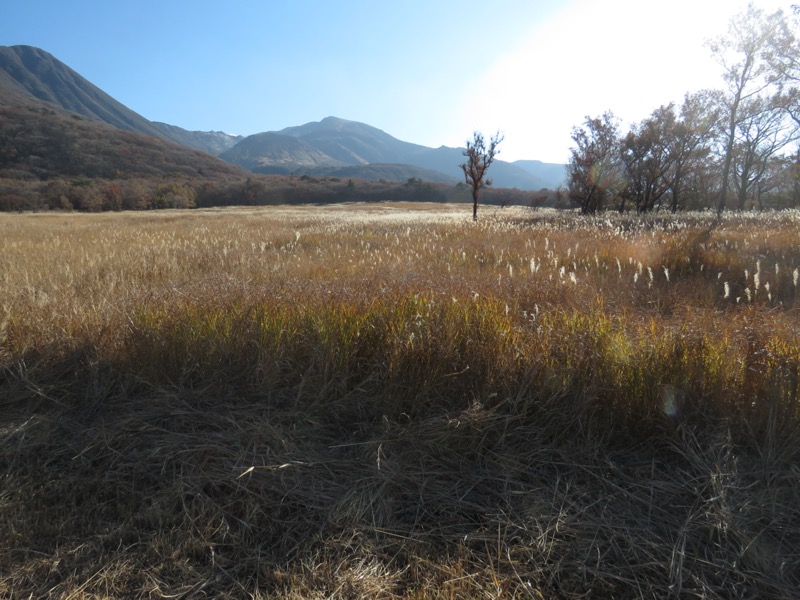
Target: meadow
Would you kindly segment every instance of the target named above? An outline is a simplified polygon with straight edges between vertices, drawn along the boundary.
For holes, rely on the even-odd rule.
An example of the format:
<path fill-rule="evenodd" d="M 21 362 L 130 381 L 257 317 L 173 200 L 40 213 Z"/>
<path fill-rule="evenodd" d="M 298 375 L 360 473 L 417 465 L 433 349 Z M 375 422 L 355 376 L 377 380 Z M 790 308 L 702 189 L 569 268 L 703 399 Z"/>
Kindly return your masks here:
<path fill-rule="evenodd" d="M 482 208 L 476 224 L 465 206 L 388 203 L 93 214 L 0 214 L 0 596 L 70 598 L 585 598 L 674 598 L 794 597 L 800 587 L 800 417 L 798 409 L 800 213 L 579 216 L 568 211 Z"/>

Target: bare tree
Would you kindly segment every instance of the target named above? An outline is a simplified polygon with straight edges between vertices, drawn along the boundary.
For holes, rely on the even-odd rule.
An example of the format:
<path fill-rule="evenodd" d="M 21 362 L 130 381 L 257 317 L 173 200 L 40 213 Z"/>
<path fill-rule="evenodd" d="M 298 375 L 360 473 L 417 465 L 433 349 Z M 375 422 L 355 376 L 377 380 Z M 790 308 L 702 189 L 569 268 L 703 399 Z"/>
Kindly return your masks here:
<path fill-rule="evenodd" d="M 719 215 L 725 210 L 736 140 L 737 130 L 744 117 L 743 110 L 752 100 L 765 95 L 774 83 L 773 76 L 774 70 L 769 60 L 769 53 L 776 39 L 780 38 L 785 30 L 785 23 L 782 10 L 768 15 L 761 9 L 749 4 L 746 10 L 731 20 L 727 35 L 710 42 L 709 47 L 723 69 L 723 76 L 727 85 L 725 92 L 724 107 L 726 112 L 723 130 L 723 143 L 724 155 L 722 173 L 722 184 L 717 209 Z"/>
<path fill-rule="evenodd" d="M 784 107 L 796 124 L 800 127 L 800 38 L 797 34 L 800 30 L 800 5 L 792 4 L 792 14 L 783 18 L 775 35 L 770 40 L 770 44 L 765 54 L 766 60 L 771 70 L 770 78 L 779 88 L 783 97 Z"/>
<path fill-rule="evenodd" d="M 473 202 L 473 220 L 477 221 L 478 198 L 482 188 L 491 186 L 492 182 L 486 178 L 486 172 L 499 151 L 498 147 L 505 137 L 498 131 L 489 141 L 488 149 L 482 133 L 475 131 L 472 140 L 467 140 L 463 155 L 467 158 L 466 162 L 459 165 L 464 173 L 466 185 L 471 186 Z"/>
<path fill-rule="evenodd" d="M 701 176 L 701 172 L 707 165 L 712 149 L 711 145 L 715 127 L 719 120 L 719 114 L 713 101 L 713 92 L 703 91 L 686 95 L 678 118 L 668 130 L 668 145 L 670 149 L 672 165 L 667 175 L 671 195 L 670 208 L 674 213 L 685 204 L 684 197 L 692 186 L 691 182 Z"/>
<path fill-rule="evenodd" d="M 759 98 L 751 101 L 745 113 L 745 117 L 738 123 L 734 155 L 732 163 L 733 186 L 737 194 L 737 209 L 742 211 L 748 198 L 757 199 L 757 195 L 766 191 L 766 182 L 761 182 L 770 167 L 772 159 L 784 148 L 795 139 L 794 130 L 785 117 L 783 107 L 774 105 L 771 98 Z"/>

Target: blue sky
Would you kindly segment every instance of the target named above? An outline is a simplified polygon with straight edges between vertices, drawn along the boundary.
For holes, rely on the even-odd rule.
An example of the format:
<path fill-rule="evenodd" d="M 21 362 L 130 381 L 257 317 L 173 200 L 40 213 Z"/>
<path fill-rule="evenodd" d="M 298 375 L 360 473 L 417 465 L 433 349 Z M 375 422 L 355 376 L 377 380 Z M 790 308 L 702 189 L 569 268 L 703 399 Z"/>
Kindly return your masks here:
<path fill-rule="evenodd" d="M 724 31 L 729 17 L 746 4 L 745 0 L 470 0 L 340 1 L 290 0 L 285 2 L 232 0 L 228 2 L 169 0 L 122 3 L 104 1 L 26 0 L 0 6 L 0 45 L 28 44 L 46 50 L 124 104 L 149 119 L 196 130 L 217 130 L 246 135 L 316 121 L 331 115 L 367 123 L 403 140 L 430 146 L 461 146 L 474 130 L 505 132 L 500 158 L 567 162 L 571 127 L 610 108 L 627 123 L 639 120 L 663 103 L 680 100 L 685 92 L 718 85 L 718 72 L 703 41 Z M 791 1 L 762 0 L 756 4 L 788 10 Z"/>

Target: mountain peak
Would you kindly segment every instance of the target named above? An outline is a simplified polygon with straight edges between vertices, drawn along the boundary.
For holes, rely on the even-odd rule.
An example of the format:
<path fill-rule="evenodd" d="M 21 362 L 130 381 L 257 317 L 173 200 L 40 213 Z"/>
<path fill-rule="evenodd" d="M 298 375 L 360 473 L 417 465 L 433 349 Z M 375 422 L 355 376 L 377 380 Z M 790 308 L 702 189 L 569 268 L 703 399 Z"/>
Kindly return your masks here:
<path fill-rule="evenodd" d="M 338 125 L 353 124 L 357 122 L 340 118 L 335 116 L 329 116 L 324 118 L 320 122 L 320 124 L 332 125 Z"/>
<path fill-rule="evenodd" d="M 302 137 L 324 133 L 337 132 L 335 133 L 348 132 L 360 135 L 366 133 L 370 135 L 375 135 L 391 137 L 381 130 L 374 127 L 358 121 L 348 120 L 333 116 L 329 116 L 319 121 L 312 121 L 299 126 L 288 127 L 276 132 L 283 135 L 287 135 L 295 137 Z"/>
<path fill-rule="evenodd" d="M 151 122 L 115 100 L 44 50 L 30 46 L 19 45 L 10 47 L 0 46 L 0 104 L 24 108 L 26 99 L 35 98 L 89 119 L 106 123 L 115 127 L 171 141 L 215 155 L 224 154 L 224 159 L 261 172 L 327 169 L 380 164 L 382 173 L 387 173 L 386 165 L 404 165 L 441 172 L 447 180 L 461 180 L 459 163 L 463 162 L 463 149 L 442 146 L 436 149 L 400 140 L 371 125 L 330 115 L 319 121 L 241 139 L 218 132 L 197 132 L 166 124 Z M 539 190 L 545 184 L 538 176 L 541 169 L 551 166 L 522 161 L 513 165 L 499 160 L 492 170 L 497 186 Z M 560 185 L 564 178 L 562 165 L 553 165 L 554 180 Z"/>
<path fill-rule="evenodd" d="M 29 95 L 71 112 L 93 120 L 106 123 L 122 129 L 158 137 L 167 138 L 151 122 L 114 99 L 66 65 L 45 51 L 32 46 L 19 45 L 0 47 L 0 86 Z"/>
<path fill-rule="evenodd" d="M 0 51 L 10 51 L 20 56 L 26 56 L 24 55 L 42 57 L 53 60 L 56 60 L 53 55 L 40 48 L 28 45 L 13 45 L 11 46 L 0 46 Z"/>

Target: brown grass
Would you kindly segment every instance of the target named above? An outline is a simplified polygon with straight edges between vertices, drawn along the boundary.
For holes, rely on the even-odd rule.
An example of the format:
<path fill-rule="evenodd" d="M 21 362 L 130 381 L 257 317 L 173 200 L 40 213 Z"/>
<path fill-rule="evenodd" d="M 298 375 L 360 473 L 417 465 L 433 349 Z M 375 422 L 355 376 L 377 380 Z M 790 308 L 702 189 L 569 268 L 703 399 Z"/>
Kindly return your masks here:
<path fill-rule="evenodd" d="M 794 272 L 800 265 L 797 215 L 729 216 L 719 223 L 697 214 L 673 219 L 581 218 L 542 211 L 486 210 L 476 226 L 462 207 L 350 206 L 100 215 L 0 215 L 0 595 L 12 597 L 94 598 L 139 597 L 367 598 L 793 597 L 800 586 L 797 375 L 800 362 Z"/>

